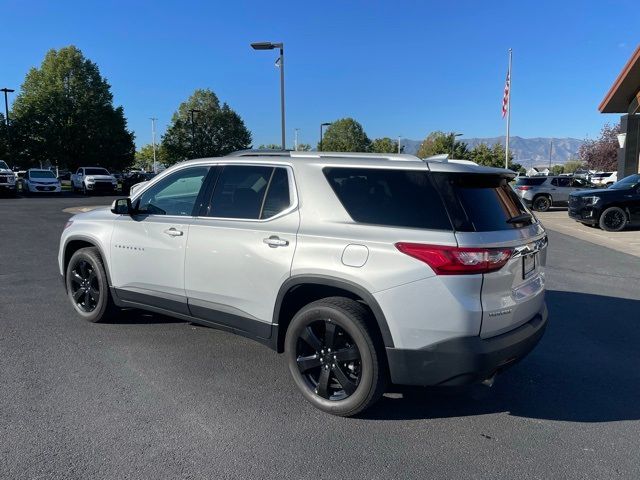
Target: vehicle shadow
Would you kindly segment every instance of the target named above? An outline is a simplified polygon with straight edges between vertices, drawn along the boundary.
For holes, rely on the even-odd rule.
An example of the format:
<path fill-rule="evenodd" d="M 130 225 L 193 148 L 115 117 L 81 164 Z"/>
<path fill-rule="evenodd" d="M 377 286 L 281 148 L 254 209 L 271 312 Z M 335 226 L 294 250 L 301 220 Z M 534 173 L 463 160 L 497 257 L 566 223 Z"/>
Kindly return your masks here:
<path fill-rule="evenodd" d="M 108 320 L 100 321 L 104 324 L 118 324 L 123 325 L 130 324 L 128 325 L 155 324 L 178 323 L 186 323 L 182 320 L 155 313 L 134 309 L 123 309 L 118 312 L 118 314 Z"/>
<path fill-rule="evenodd" d="M 626 299 L 572 292 L 548 291 L 549 323 L 545 335 L 535 350 L 523 361 L 497 378 L 494 387 L 475 386 L 464 388 L 391 388 L 392 394 L 386 396 L 376 405 L 361 415 L 361 419 L 415 419 L 470 416 L 508 412 L 512 415 L 529 418 L 576 422 L 605 422 L 640 419 L 640 311 L 640 300 Z"/>

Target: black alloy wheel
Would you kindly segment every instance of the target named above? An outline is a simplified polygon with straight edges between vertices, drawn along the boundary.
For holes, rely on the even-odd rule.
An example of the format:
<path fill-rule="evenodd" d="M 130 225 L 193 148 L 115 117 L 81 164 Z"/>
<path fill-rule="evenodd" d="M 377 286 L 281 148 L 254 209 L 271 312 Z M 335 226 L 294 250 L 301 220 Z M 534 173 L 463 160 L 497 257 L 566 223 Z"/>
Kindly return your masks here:
<path fill-rule="evenodd" d="M 310 303 L 296 313 L 287 328 L 284 347 L 290 372 L 296 385 L 306 400 L 324 412 L 341 416 L 353 416 L 363 411 L 377 401 L 383 394 L 388 376 L 385 350 L 380 333 L 370 311 L 362 303 L 352 299 L 337 296 L 324 298 Z"/>
<path fill-rule="evenodd" d="M 114 303 L 109 290 L 109 282 L 99 249 L 95 247 L 86 247 L 76 251 L 69 260 L 65 275 L 65 283 L 68 297 L 78 315 L 89 322 L 97 322 L 116 316 L 119 310 Z"/>
<path fill-rule="evenodd" d="M 70 280 L 71 286 L 71 295 L 77 307 L 84 312 L 89 313 L 95 311 L 100 299 L 100 289 L 96 273 L 91 265 L 85 260 L 81 259 L 72 267 Z"/>
<path fill-rule="evenodd" d="M 310 389 L 323 398 L 334 401 L 345 399 L 354 393 L 360 381 L 362 370 L 360 353 L 354 341 L 345 330 L 330 320 L 330 319 L 313 322 L 305 327 L 299 335 L 296 347 L 296 361 L 298 369 Z"/>
<path fill-rule="evenodd" d="M 610 207 L 603 212 L 600 219 L 599 223 L 601 228 L 606 231 L 613 232 L 621 231 L 626 226 L 627 222 L 627 218 L 626 214 L 622 208 L 616 207 Z"/>

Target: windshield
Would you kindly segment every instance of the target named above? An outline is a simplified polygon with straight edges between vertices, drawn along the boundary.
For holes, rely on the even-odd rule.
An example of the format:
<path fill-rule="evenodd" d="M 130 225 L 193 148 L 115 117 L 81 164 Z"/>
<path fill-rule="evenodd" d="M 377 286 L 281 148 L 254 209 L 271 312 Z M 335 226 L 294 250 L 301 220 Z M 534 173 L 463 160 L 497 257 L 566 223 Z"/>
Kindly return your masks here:
<path fill-rule="evenodd" d="M 29 172 L 30 179 L 31 178 L 56 178 L 52 171 L 44 170 L 33 170 Z"/>
<path fill-rule="evenodd" d="M 88 175 L 110 175 L 108 171 L 106 169 L 100 168 L 86 168 L 85 170 L 85 174 Z"/>
<path fill-rule="evenodd" d="M 0 160 L 0 169 L 9 169 L 8 165 L 4 162 L 5 161 Z"/>
<path fill-rule="evenodd" d="M 640 184 L 640 174 L 636 174 L 627 177 L 615 183 L 609 187 L 609 189 L 620 190 L 628 189 L 633 188 Z"/>

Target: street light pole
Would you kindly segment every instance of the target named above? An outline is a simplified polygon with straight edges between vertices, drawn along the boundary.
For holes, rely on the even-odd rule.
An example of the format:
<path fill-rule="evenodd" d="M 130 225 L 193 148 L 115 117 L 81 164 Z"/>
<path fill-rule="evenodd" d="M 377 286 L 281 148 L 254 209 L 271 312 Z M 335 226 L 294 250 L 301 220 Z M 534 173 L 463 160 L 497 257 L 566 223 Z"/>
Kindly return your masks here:
<path fill-rule="evenodd" d="M 323 127 L 331 125 L 331 122 L 320 123 L 320 136 L 319 147 L 319 151 L 323 151 Z"/>
<path fill-rule="evenodd" d="M 194 159 L 196 155 L 195 148 L 195 128 L 194 113 L 201 113 L 201 110 L 195 109 L 191 109 L 189 110 L 190 116 L 192 140 L 192 156 Z"/>
<path fill-rule="evenodd" d="M 398 154 L 402 153 L 401 152 L 401 138 L 403 137 L 399 136 L 398 137 Z"/>
<path fill-rule="evenodd" d="M 155 126 L 157 118 L 153 117 L 150 118 L 150 119 L 152 123 L 152 137 L 153 159 L 153 174 L 157 173 L 156 160 L 156 145 L 155 141 L 156 131 Z"/>
<path fill-rule="evenodd" d="M 294 151 L 298 151 L 298 136 L 299 128 L 295 128 L 294 131 Z"/>
<path fill-rule="evenodd" d="M 11 153 L 11 136 L 9 124 L 8 98 L 8 93 L 12 93 L 16 90 L 4 87 L 0 91 L 4 92 L 5 106 L 5 117 L 7 133 L 7 138 L 9 154 Z"/>
<path fill-rule="evenodd" d="M 286 142 L 285 133 L 286 129 L 285 124 L 285 94 L 284 71 L 285 66 L 284 53 L 284 44 L 281 42 L 277 43 L 269 42 L 255 42 L 250 45 L 255 50 L 266 50 L 279 49 L 280 56 L 276 62 L 276 66 L 280 67 L 280 92 L 281 114 L 281 146 L 282 150 L 286 150 Z"/>
<path fill-rule="evenodd" d="M 450 158 L 453 158 L 454 152 L 455 142 L 455 138 L 463 135 L 464 134 L 460 133 L 451 132 L 452 141 L 450 154 Z"/>

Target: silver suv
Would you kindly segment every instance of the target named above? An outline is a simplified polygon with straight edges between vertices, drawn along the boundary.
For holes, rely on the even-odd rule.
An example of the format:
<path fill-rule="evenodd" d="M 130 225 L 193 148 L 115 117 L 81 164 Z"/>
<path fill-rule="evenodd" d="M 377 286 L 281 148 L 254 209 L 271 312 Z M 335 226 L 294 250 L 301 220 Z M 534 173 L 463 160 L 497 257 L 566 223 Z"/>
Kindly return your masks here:
<path fill-rule="evenodd" d="M 342 416 L 356 415 L 382 396 L 387 383 L 418 385 L 460 385 L 489 380 L 525 356 L 541 338 L 547 321 L 544 293 L 547 238 L 544 229 L 509 186 L 514 172 L 438 160 L 424 161 L 409 155 L 284 152 L 270 155 L 242 152 L 231 156 L 183 162 L 142 185 L 130 198 L 117 199 L 112 206 L 71 217 L 62 233 L 58 260 L 69 300 L 80 317 L 95 323 L 118 315 L 118 308 L 135 307 L 227 330 L 261 342 L 284 354 L 294 381 L 306 399 L 323 411 Z"/>
<path fill-rule="evenodd" d="M 543 212 L 548 210 L 553 206 L 568 206 L 569 196 L 571 193 L 586 189 L 593 188 L 586 180 L 569 176 L 535 176 L 533 177 L 517 177 L 515 185 L 515 190 L 526 205 L 532 207 L 534 210 Z"/>

